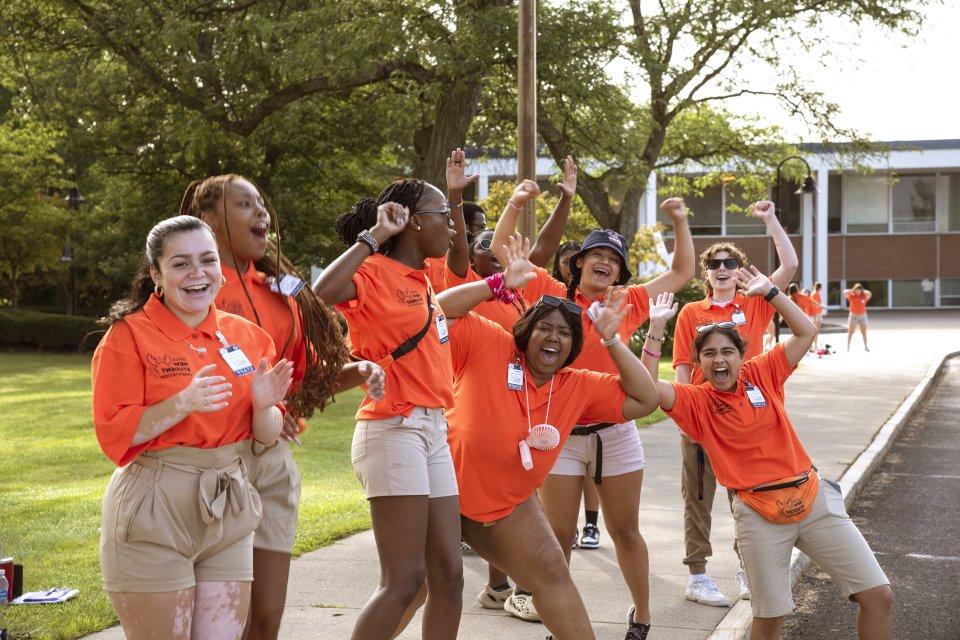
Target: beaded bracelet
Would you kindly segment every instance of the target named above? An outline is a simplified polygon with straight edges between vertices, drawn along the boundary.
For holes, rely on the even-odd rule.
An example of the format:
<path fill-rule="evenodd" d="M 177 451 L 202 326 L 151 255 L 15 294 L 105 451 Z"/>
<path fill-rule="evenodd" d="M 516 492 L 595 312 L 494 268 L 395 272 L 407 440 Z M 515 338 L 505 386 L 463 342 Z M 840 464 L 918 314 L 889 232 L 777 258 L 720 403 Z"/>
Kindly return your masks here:
<path fill-rule="evenodd" d="M 510 199 L 508 199 L 507 204 L 518 211 L 522 211 L 523 207 L 515 203 Z"/>
<path fill-rule="evenodd" d="M 602 346 L 607 347 L 613 346 L 621 341 L 619 334 L 615 334 L 609 339 L 601 338 L 600 342 Z"/>
<path fill-rule="evenodd" d="M 491 275 L 484 280 L 491 290 L 494 299 L 507 304 L 511 303 L 516 299 L 517 295 L 516 291 L 510 289 L 505 286 L 503 272 Z"/>
<path fill-rule="evenodd" d="M 643 336 L 644 341 L 648 338 L 655 341 L 663 343 L 665 339 L 665 336 L 658 337 L 650 334 L 648 333 L 644 333 Z"/>
<path fill-rule="evenodd" d="M 644 347 L 642 350 L 645 353 L 651 356 L 656 358 L 660 358 L 662 353 L 658 352 L 653 352 Z"/>

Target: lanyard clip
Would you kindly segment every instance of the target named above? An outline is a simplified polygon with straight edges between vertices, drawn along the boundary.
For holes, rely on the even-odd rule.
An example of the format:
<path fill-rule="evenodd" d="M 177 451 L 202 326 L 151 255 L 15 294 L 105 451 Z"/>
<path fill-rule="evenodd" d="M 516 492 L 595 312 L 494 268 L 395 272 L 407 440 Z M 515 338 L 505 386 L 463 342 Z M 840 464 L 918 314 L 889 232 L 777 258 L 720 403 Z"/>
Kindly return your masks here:
<path fill-rule="evenodd" d="M 218 330 L 214 332 L 216 336 L 222 345 L 225 348 L 230 346 L 228 342 L 222 333 Z"/>

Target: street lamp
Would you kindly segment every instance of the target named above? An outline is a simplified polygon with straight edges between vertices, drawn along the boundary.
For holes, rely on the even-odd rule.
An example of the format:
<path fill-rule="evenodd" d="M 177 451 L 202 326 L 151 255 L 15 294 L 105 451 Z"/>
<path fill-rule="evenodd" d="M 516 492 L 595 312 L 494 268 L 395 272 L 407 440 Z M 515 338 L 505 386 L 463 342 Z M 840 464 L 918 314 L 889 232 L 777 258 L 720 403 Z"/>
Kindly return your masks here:
<path fill-rule="evenodd" d="M 799 160 L 805 165 L 807 172 L 802 184 L 793 194 L 801 196 L 802 270 L 801 285 L 806 288 L 812 288 L 813 238 L 813 196 L 817 192 L 809 163 L 803 158 L 799 156 L 791 156 L 784 159 L 777 165 L 774 192 L 774 201 L 779 208 L 780 202 L 781 170 L 783 165 L 790 160 Z M 780 332 L 780 315 L 775 313 L 774 320 L 776 342 L 779 342 Z M 775 263 L 774 268 L 779 267 L 779 255 L 775 252 L 774 257 Z"/>
<path fill-rule="evenodd" d="M 75 266 L 73 258 L 73 249 L 71 240 L 68 234 L 67 243 L 59 261 L 69 263 L 70 283 L 68 306 L 68 315 L 75 315 L 77 310 L 76 307 L 76 285 Z M 78 188 L 75 184 L 68 189 L 65 200 L 69 208 L 75 217 L 80 206 L 85 200 Z"/>

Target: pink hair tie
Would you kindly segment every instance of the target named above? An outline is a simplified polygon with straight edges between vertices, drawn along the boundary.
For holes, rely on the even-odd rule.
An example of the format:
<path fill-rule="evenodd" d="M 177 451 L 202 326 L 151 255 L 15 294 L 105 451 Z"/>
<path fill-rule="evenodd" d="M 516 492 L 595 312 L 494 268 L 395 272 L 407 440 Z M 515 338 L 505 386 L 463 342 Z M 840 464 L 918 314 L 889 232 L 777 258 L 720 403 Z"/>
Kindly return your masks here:
<path fill-rule="evenodd" d="M 511 303 L 516 299 L 517 295 L 516 291 L 507 288 L 504 283 L 504 276 L 502 272 L 491 275 L 484 280 L 491 290 L 494 299 L 507 304 Z"/>

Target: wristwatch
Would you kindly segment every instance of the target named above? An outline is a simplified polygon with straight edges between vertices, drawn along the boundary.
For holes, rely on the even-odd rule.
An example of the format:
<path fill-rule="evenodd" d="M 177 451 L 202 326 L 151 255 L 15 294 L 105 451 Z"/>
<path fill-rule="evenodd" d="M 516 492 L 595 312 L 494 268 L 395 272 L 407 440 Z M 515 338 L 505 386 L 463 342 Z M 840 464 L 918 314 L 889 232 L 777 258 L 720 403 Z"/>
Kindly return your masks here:
<path fill-rule="evenodd" d="M 775 284 L 764 297 L 765 301 L 769 302 L 782 292 L 780 290 Z"/>

